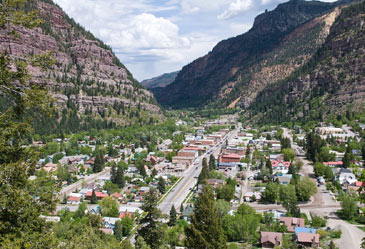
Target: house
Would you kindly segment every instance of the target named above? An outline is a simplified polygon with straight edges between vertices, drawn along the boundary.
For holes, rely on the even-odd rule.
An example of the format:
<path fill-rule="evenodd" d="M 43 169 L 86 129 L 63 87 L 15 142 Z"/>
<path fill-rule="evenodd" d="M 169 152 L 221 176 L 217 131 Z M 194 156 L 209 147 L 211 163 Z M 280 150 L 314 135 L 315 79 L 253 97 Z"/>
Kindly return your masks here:
<path fill-rule="evenodd" d="M 261 232 L 260 245 L 261 243 L 262 248 L 273 248 L 282 244 L 282 233 L 272 232 Z"/>
<path fill-rule="evenodd" d="M 52 172 L 56 171 L 58 167 L 57 164 L 49 163 L 48 163 L 42 168 L 49 173 Z"/>
<path fill-rule="evenodd" d="M 273 218 L 277 220 L 280 220 L 281 217 L 285 217 L 286 213 L 286 212 L 274 209 L 272 210 L 267 211 L 275 216 Z"/>
<path fill-rule="evenodd" d="M 215 189 L 224 185 L 225 183 L 225 181 L 221 179 L 206 179 L 206 183 L 211 186 Z"/>
<path fill-rule="evenodd" d="M 287 174 L 289 171 L 290 162 L 273 160 L 272 162 L 271 160 L 272 167 L 274 172 L 277 173 Z"/>
<path fill-rule="evenodd" d="M 123 219 L 125 217 L 130 217 L 128 218 L 133 219 L 133 213 L 131 212 L 126 211 L 121 213 L 120 212 L 119 219 Z"/>
<path fill-rule="evenodd" d="M 106 197 L 108 196 L 108 194 L 101 192 L 95 191 L 96 198 L 99 200 L 101 200 Z M 86 193 L 85 198 L 89 200 L 90 200 L 92 195 L 92 191 L 90 191 Z"/>
<path fill-rule="evenodd" d="M 108 229 L 114 229 L 116 221 L 120 220 L 119 218 L 109 217 L 103 217 L 102 220 L 102 226 Z"/>
<path fill-rule="evenodd" d="M 111 195 L 111 196 L 118 201 L 121 201 L 122 197 L 123 196 L 119 193 L 116 192 Z"/>
<path fill-rule="evenodd" d="M 317 230 L 317 229 L 312 228 L 300 227 L 295 227 L 294 230 L 296 237 L 299 232 L 307 233 L 311 233 L 316 234 Z"/>
<path fill-rule="evenodd" d="M 192 164 L 195 158 L 193 157 L 184 157 L 176 156 L 172 158 L 172 163 L 176 164 L 180 164 L 185 165 L 188 167 L 189 166 Z"/>
<path fill-rule="evenodd" d="M 241 159 L 241 155 L 235 154 L 221 154 L 218 159 L 219 163 L 239 163 Z"/>
<path fill-rule="evenodd" d="M 139 190 L 139 194 L 142 195 L 143 195 L 148 192 L 150 191 L 150 187 L 141 187 Z"/>
<path fill-rule="evenodd" d="M 288 232 L 294 232 L 295 227 L 305 227 L 305 220 L 303 218 L 287 217 L 280 217 L 280 222 L 281 224 L 285 224 L 287 228 Z"/>
<path fill-rule="evenodd" d="M 260 200 L 262 198 L 260 193 L 258 192 L 248 192 L 244 194 L 243 197 L 244 201 L 249 202 L 256 200 Z"/>
<path fill-rule="evenodd" d="M 226 163 L 220 162 L 218 166 L 220 168 L 218 169 L 229 170 L 236 170 L 237 168 L 237 163 Z"/>
<path fill-rule="evenodd" d="M 235 154 L 243 156 L 246 154 L 246 148 L 242 147 L 236 147 L 224 146 L 222 149 L 222 153 L 225 154 Z"/>
<path fill-rule="evenodd" d="M 324 165 L 331 167 L 341 167 L 343 166 L 343 162 L 341 161 L 332 161 L 328 162 L 323 162 Z"/>
<path fill-rule="evenodd" d="M 338 179 L 341 185 L 346 183 L 350 185 L 355 184 L 357 181 L 356 177 L 352 172 L 351 170 L 343 168 L 343 169 L 340 170 L 339 174 Z"/>
<path fill-rule="evenodd" d="M 188 206 L 183 210 L 182 215 L 183 219 L 184 219 L 189 222 L 190 221 L 190 217 L 193 213 L 194 208 L 190 205 Z"/>
<path fill-rule="evenodd" d="M 288 185 L 290 182 L 292 178 L 292 175 L 290 174 L 284 174 L 286 175 L 277 176 L 277 178 L 280 184 L 283 185 Z"/>
<path fill-rule="evenodd" d="M 194 158 L 198 157 L 198 151 L 190 150 L 180 150 L 179 152 L 178 150 L 177 156 L 180 157 Z"/>
<path fill-rule="evenodd" d="M 319 244 L 319 234 L 313 233 L 298 232 L 296 236 L 296 240 L 297 244 L 307 247 L 317 247 Z"/>
<path fill-rule="evenodd" d="M 74 205 L 78 205 L 82 202 L 81 201 L 80 197 L 74 196 L 70 196 L 69 198 L 68 196 L 67 203 L 68 204 Z"/>

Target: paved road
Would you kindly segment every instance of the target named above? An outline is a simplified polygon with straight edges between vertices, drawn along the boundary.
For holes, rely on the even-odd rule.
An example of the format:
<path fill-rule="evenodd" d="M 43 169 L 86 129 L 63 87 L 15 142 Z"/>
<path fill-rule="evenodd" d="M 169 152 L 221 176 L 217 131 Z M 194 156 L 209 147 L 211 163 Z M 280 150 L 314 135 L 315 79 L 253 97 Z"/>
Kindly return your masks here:
<path fill-rule="evenodd" d="M 88 184 L 94 181 L 98 178 L 106 175 L 110 173 L 111 168 L 110 167 L 106 167 L 103 171 L 98 173 L 92 174 L 78 181 L 77 182 L 63 188 L 62 189 L 59 193 L 59 198 L 64 198 L 62 197 L 66 194 L 67 195 L 71 193 L 77 189 L 81 189 L 82 187 L 82 183 L 85 182 Z"/>
<path fill-rule="evenodd" d="M 339 239 L 334 241 L 337 246 L 341 249 L 360 249 L 361 241 L 364 236 L 365 238 L 365 233 L 354 225 L 350 224 L 349 223 L 338 218 L 335 212 L 341 208 L 339 203 L 335 200 L 332 197 L 328 191 L 326 191 L 325 187 L 321 186 L 319 190 L 312 200 L 312 203 L 307 205 L 299 205 L 302 212 L 309 212 L 314 213 L 318 215 L 330 217 L 327 224 L 329 227 L 342 230 L 342 237 Z M 308 176 L 314 177 L 313 166 L 304 157 L 300 157 L 304 164 L 301 173 Z M 292 136 L 289 131 L 290 130 L 283 128 L 284 132 L 283 136 L 289 137 L 292 142 Z M 300 147 L 292 143 L 292 148 L 295 150 L 301 149 Z"/>
<path fill-rule="evenodd" d="M 238 133 L 241 127 L 241 124 L 239 124 L 236 129 L 227 134 L 223 140 L 223 142 L 219 143 L 211 149 L 209 150 L 203 155 L 197 158 L 194 162 L 192 166 L 184 172 L 183 177 L 184 177 L 168 195 L 159 205 L 159 210 L 168 215 L 173 204 L 178 211 L 180 207 L 185 198 L 186 198 L 192 189 L 197 183 L 197 179 L 200 173 L 202 165 L 202 161 L 204 157 L 208 159 L 211 153 L 216 156 L 218 155 L 222 147 L 227 139 L 230 139 Z"/>

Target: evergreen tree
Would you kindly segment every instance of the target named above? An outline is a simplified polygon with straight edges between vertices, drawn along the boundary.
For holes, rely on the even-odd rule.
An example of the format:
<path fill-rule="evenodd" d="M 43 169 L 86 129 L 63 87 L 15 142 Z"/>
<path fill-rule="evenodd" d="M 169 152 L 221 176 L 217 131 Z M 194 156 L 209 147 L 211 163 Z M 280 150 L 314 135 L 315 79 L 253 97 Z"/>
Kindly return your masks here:
<path fill-rule="evenodd" d="M 149 247 L 145 241 L 142 236 L 139 235 L 137 238 L 135 246 L 135 249 L 151 249 L 151 247 Z"/>
<path fill-rule="evenodd" d="M 214 170 L 216 165 L 215 164 L 215 158 L 213 154 L 210 155 L 209 164 L 209 171 L 210 171 Z"/>
<path fill-rule="evenodd" d="M 44 213 L 49 213 L 55 209 L 55 184 L 52 178 L 46 174 L 39 176 L 34 180 L 28 180 L 35 168 L 40 156 L 40 148 L 22 146 L 25 139 L 33 135 L 32 118 L 39 114 L 47 116 L 53 112 L 50 108 L 51 99 L 43 85 L 43 81 L 38 84 L 30 83 L 27 68 L 27 58 L 32 57 L 32 65 L 45 71 L 53 61 L 50 56 L 21 54 L 22 59 L 12 60 L 12 46 L 11 37 L 16 37 L 18 27 L 33 28 L 40 25 L 41 20 L 37 19 L 38 14 L 33 11 L 24 11 L 28 1 L 22 0 L 10 0 L 0 2 L 0 30 L 4 37 L 2 43 L 4 52 L 0 53 L 0 94 L 3 100 L 0 110 L 0 211 L 0 248 L 58 248 L 51 232 L 52 226 L 46 223 L 44 219 L 39 216 Z"/>
<path fill-rule="evenodd" d="M 343 162 L 343 166 L 344 168 L 348 168 L 350 167 L 352 162 L 354 158 L 354 154 L 353 156 L 350 146 L 349 142 L 347 145 L 347 146 L 344 156 L 342 160 Z"/>
<path fill-rule="evenodd" d="M 93 188 L 90 202 L 90 204 L 97 204 L 97 198 L 95 192 L 95 191 Z"/>
<path fill-rule="evenodd" d="M 113 163 L 111 169 L 111 182 L 115 184 L 116 184 L 117 172 L 117 167 L 116 163 Z"/>
<path fill-rule="evenodd" d="M 198 181 L 199 184 L 205 183 L 203 182 L 208 178 L 209 174 L 209 171 L 206 158 L 204 158 L 202 164 L 202 169 L 199 176 Z"/>
<path fill-rule="evenodd" d="M 248 144 L 246 151 L 246 158 L 250 158 L 251 149 L 249 145 Z"/>
<path fill-rule="evenodd" d="M 115 222 L 115 226 L 113 230 L 115 238 L 119 241 L 121 241 L 123 237 L 123 229 L 122 222 L 119 220 L 118 220 Z"/>
<path fill-rule="evenodd" d="M 125 186 L 124 170 L 123 166 L 118 166 L 117 172 L 116 173 L 115 184 L 117 184 L 119 188 L 124 188 Z"/>
<path fill-rule="evenodd" d="M 155 189 L 151 189 L 145 196 L 145 201 L 142 207 L 142 211 L 146 212 L 146 216 L 141 220 L 142 227 L 139 233 L 144 239 L 149 246 L 153 249 L 157 249 L 161 247 L 165 242 L 166 231 L 162 225 L 159 221 L 161 217 L 161 212 L 158 208 L 158 199 L 157 194 Z"/>
<path fill-rule="evenodd" d="M 169 226 L 174 226 L 176 225 L 177 217 L 177 213 L 174 205 L 173 204 L 170 210 L 170 215 Z"/>
<path fill-rule="evenodd" d="M 269 170 L 271 176 L 273 174 L 273 170 L 271 161 L 269 160 L 271 159 L 267 159 L 267 160 L 265 165 L 268 170 Z"/>
<path fill-rule="evenodd" d="M 191 226 L 186 228 L 186 237 L 187 235 L 186 244 L 187 248 L 202 249 L 227 249 L 226 241 L 221 225 L 218 210 L 215 204 L 214 196 L 212 191 L 209 186 L 204 186 L 201 193 L 198 198 L 195 207 L 193 214 L 191 217 Z"/>
<path fill-rule="evenodd" d="M 157 187 L 161 194 L 164 194 L 166 191 L 166 185 L 165 180 L 161 177 L 163 176 L 160 176 L 158 181 L 158 185 Z"/>
<path fill-rule="evenodd" d="M 93 172 L 96 173 L 101 172 L 103 170 L 104 162 L 104 156 L 103 152 L 100 151 L 96 153 L 95 162 L 94 161 Z"/>

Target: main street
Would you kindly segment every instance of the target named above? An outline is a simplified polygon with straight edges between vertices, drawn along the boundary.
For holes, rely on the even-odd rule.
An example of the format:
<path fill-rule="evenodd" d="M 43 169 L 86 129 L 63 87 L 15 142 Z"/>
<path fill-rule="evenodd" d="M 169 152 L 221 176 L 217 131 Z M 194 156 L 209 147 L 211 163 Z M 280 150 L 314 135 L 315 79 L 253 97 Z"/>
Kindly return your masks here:
<path fill-rule="evenodd" d="M 198 177 L 201 171 L 203 158 L 209 159 L 211 153 L 216 157 L 217 157 L 222 147 L 226 141 L 237 135 L 242 125 L 239 123 L 235 130 L 232 131 L 225 136 L 223 140 L 212 148 L 208 150 L 205 154 L 200 156 L 194 161 L 193 165 L 188 168 L 183 174 L 183 178 L 158 206 L 163 213 L 168 214 L 173 204 L 177 210 L 178 210 L 181 205 L 186 198 L 197 183 Z"/>

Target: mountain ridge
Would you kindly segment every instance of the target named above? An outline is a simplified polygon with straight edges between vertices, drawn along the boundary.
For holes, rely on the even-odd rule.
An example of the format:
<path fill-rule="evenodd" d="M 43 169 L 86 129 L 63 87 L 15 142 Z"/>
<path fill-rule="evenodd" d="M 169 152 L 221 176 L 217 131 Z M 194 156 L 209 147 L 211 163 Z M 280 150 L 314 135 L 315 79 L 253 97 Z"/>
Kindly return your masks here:
<path fill-rule="evenodd" d="M 8 41 L 4 30 L 0 34 L 0 52 L 10 47 L 11 57 L 21 57 L 25 55 L 46 53 L 52 51 L 56 62 L 52 69 L 47 71 L 42 71 L 30 65 L 28 67 L 32 82 L 45 85 L 49 91 L 56 100 L 55 104 L 59 111 L 55 113 L 56 119 L 49 120 L 39 116 L 39 123 L 35 126 L 41 129 L 54 132 L 59 132 L 63 129 L 68 132 L 93 128 L 110 128 L 121 125 L 129 125 L 137 123 L 148 123 L 153 116 L 161 116 L 161 110 L 152 94 L 139 83 L 113 53 L 112 49 L 78 24 L 63 11 L 60 7 L 50 0 L 38 0 L 26 3 L 25 11 L 37 10 L 39 16 L 43 21 L 40 27 L 33 29 L 14 27 L 20 36 Z"/>
<path fill-rule="evenodd" d="M 280 4 L 274 10 L 266 12 L 256 17 L 253 27 L 246 33 L 220 42 L 206 55 L 198 59 L 183 67 L 174 82 L 164 88 L 156 88 L 152 90 L 158 102 L 164 106 L 176 108 L 187 107 L 201 107 L 205 105 L 220 107 L 226 107 L 239 97 L 232 98 L 228 101 L 223 100 L 221 94 L 223 88 L 233 88 L 238 83 L 243 84 L 242 81 L 246 80 L 247 71 L 264 56 L 273 51 L 284 39 L 288 35 L 300 26 L 331 11 L 337 6 L 351 1 L 341 1 L 333 3 L 328 3 L 313 1 L 306 1 L 298 0 Z M 315 49 L 311 53 L 315 53 Z"/>

